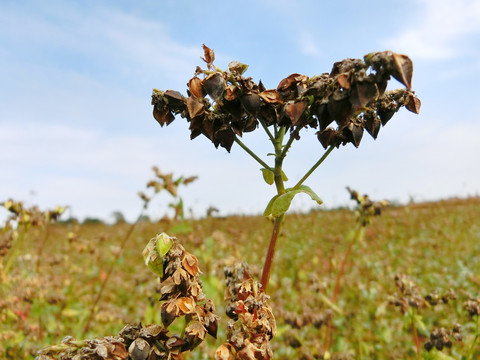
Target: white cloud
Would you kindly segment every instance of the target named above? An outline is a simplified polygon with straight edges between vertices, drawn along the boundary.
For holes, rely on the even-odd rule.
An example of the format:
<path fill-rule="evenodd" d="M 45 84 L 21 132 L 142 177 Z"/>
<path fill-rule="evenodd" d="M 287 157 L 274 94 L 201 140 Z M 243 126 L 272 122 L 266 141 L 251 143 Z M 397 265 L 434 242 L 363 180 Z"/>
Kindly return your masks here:
<path fill-rule="evenodd" d="M 385 46 L 389 47 L 393 50 L 408 53 L 412 58 L 430 60 L 443 60 L 463 55 L 472 51 L 471 44 L 462 43 L 467 37 L 480 34 L 480 0 L 417 0 L 405 5 L 411 9 L 412 21 L 406 24 L 406 28 L 397 35 L 388 39 L 383 42 Z"/>

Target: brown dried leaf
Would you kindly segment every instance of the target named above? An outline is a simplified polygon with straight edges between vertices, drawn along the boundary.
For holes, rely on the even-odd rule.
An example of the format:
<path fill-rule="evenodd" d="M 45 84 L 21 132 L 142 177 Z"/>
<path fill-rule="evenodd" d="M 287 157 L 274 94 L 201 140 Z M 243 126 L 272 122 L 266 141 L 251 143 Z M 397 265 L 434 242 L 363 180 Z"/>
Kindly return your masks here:
<path fill-rule="evenodd" d="M 396 53 L 392 53 L 394 69 L 392 76 L 396 79 L 402 83 L 410 90 L 411 88 L 411 83 L 413 72 L 413 64 L 410 58 L 406 55 Z"/>
<path fill-rule="evenodd" d="M 419 98 L 414 94 L 413 93 L 409 93 L 406 97 L 405 102 L 405 107 L 410 111 L 416 114 L 417 114 L 420 112 L 421 102 Z"/>
<path fill-rule="evenodd" d="M 306 103 L 301 101 L 299 102 L 290 102 L 286 104 L 285 103 L 284 110 L 285 112 L 290 119 L 292 123 L 292 125 L 295 125 L 303 114 L 306 108 Z"/>
<path fill-rule="evenodd" d="M 116 357 L 123 360 L 123 359 L 127 359 L 129 355 L 127 350 L 124 344 L 119 342 L 118 343 L 114 343 L 114 347 L 115 346 L 111 354 L 115 357 Z"/>
<path fill-rule="evenodd" d="M 266 90 L 261 92 L 258 94 L 266 103 L 273 104 L 281 104 L 283 103 L 279 96 L 278 92 L 276 90 L 272 89 L 268 90 Z"/>
<path fill-rule="evenodd" d="M 182 259 L 182 263 L 183 267 L 188 273 L 194 277 L 195 276 L 199 273 L 198 266 L 198 259 L 193 255 L 185 251 L 184 258 Z"/>
<path fill-rule="evenodd" d="M 202 86 L 202 80 L 195 76 L 193 78 L 189 80 L 188 85 L 190 93 L 195 97 L 202 98 L 205 96 L 205 92 Z"/>
<path fill-rule="evenodd" d="M 350 100 L 353 105 L 362 107 L 366 106 L 373 100 L 378 96 L 378 89 L 375 83 L 367 81 L 360 82 L 356 82 L 353 87 L 351 91 L 351 95 Z"/>
<path fill-rule="evenodd" d="M 232 85 L 228 85 L 225 90 L 224 96 L 225 100 L 230 101 L 232 101 L 236 99 L 238 95 L 238 89 L 236 86 Z"/>
<path fill-rule="evenodd" d="M 198 116 L 203 114 L 205 111 L 204 104 L 196 98 L 194 97 L 190 97 L 186 99 L 186 103 L 189 114 L 192 119 Z"/>
<path fill-rule="evenodd" d="M 230 360 L 232 359 L 230 349 L 231 346 L 228 344 L 222 344 L 221 346 L 217 348 L 215 355 L 215 360 Z"/>
<path fill-rule="evenodd" d="M 183 297 L 176 299 L 176 304 L 181 312 L 182 315 L 194 313 L 195 311 L 196 304 L 194 299 L 190 297 Z"/>
<path fill-rule="evenodd" d="M 153 113 L 153 115 L 157 122 L 163 127 L 164 124 L 169 125 L 175 118 L 173 114 L 170 111 L 166 110 L 161 110 L 156 107 L 158 106 L 154 106 Z"/>
<path fill-rule="evenodd" d="M 339 74 L 336 78 L 340 86 L 345 89 L 350 89 L 351 85 L 349 78 L 350 78 L 350 72 L 346 72 L 346 73 Z"/>
<path fill-rule="evenodd" d="M 165 343 L 166 347 L 171 350 L 172 349 L 178 348 L 186 344 L 185 340 L 184 340 L 178 336 L 171 336 Z"/>
<path fill-rule="evenodd" d="M 204 54 L 205 58 L 200 58 L 203 60 L 207 63 L 207 67 L 210 69 L 212 64 L 215 59 L 215 55 L 213 49 L 208 48 L 204 43 L 203 46 Z"/>

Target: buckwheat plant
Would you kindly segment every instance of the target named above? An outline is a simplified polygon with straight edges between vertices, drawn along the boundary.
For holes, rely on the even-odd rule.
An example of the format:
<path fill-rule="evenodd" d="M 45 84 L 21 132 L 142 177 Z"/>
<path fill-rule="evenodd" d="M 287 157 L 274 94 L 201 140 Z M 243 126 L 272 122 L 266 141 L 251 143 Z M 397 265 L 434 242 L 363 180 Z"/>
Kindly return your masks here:
<path fill-rule="evenodd" d="M 277 193 L 267 205 L 264 215 L 273 219 L 273 229 L 263 268 L 260 288 L 265 292 L 269 279 L 277 240 L 285 214 L 295 196 L 300 193 L 307 193 L 318 205 L 322 202 L 317 194 L 304 183 L 333 150 L 349 143 L 359 147 L 365 129 L 373 138 L 377 138 L 380 128 L 385 125 L 402 106 L 417 114 L 422 104 L 411 89 L 413 66 L 409 57 L 389 51 L 368 53 L 363 59 L 347 59 L 334 63 L 331 72 L 311 77 L 295 73 L 281 80 L 276 89 L 267 89 L 261 81 L 257 83 L 243 75 L 249 66 L 236 61 L 231 62 L 225 71 L 213 65 L 215 55 L 213 50 L 203 45 L 206 70 L 198 67 L 187 85 L 187 97 L 174 90 L 162 91 L 154 88 L 152 97 L 153 115 L 161 126 L 170 124 L 177 114 L 188 120 L 192 139 L 204 134 L 216 147 L 220 146 L 230 152 L 234 142 L 260 164 L 264 180 L 270 185 L 275 185 Z M 292 145 L 300 139 L 300 133 L 307 128 L 317 128 L 316 135 L 325 151 L 305 174 L 293 187 L 286 187 L 287 176 L 282 170 L 284 161 Z M 269 164 L 240 140 L 243 134 L 262 128 L 273 148 L 274 162 Z M 388 81 L 392 76 L 403 84 L 405 89 L 386 91 Z"/>

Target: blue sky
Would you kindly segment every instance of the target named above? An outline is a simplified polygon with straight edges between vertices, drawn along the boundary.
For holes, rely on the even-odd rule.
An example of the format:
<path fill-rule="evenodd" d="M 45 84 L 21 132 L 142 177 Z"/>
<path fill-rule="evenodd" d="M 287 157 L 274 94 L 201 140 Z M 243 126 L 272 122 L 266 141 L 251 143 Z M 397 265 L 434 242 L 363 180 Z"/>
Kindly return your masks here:
<path fill-rule="evenodd" d="M 456 196 L 478 195 L 480 191 L 479 140 L 478 90 L 480 62 L 480 0 L 327 1 L 181 1 L 19 1 L 1 0 L 0 5 L 0 201 L 12 198 L 45 208 L 70 204 L 74 217 L 96 216 L 108 219 L 112 211 L 119 210 L 132 220 L 142 207 L 137 195 L 151 177 L 153 164 L 177 175 L 199 175 L 199 180 L 183 190 L 184 204 L 200 217 L 211 204 L 224 214 L 261 212 L 275 190 L 262 181 L 258 165 L 235 145 L 229 155 L 224 149 L 217 149 L 204 137 L 189 141 L 188 123 L 180 118 L 167 128 L 160 128 L 151 115 L 150 97 L 152 88 L 184 90 L 196 66 L 202 65 L 203 43 L 216 50 L 216 66 L 225 68 L 233 59 L 250 65 L 246 75 L 275 89 L 280 80 L 294 72 L 310 76 L 330 71 L 334 62 L 348 57 L 359 58 L 371 51 L 392 50 L 410 55 L 414 63 L 413 88 L 422 101 L 420 116 L 402 110 L 382 129 L 376 141 L 365 135 L 359 150 L 350 145 L 337 149 L 307 182 L 319 195 L 328 207 L 348 204 L 347 185 L 375 197 L 401 201 L 438 199 Z M 322 148 L 311 130 L 295 145 L 285 163 L 286 172 L 293 184 L 322 155 Z M 260 154 L 271 152 L 264 134 L 258 131 L 244 136 L 243 140 Z M 161 197 L 152 207 L 152 216 L 159 216 L 165 213 L 167 197 Z M 296 209 L 308 209 L 311 205 L 307 198 L 300 197 L 293 202 Z M 391 87 L 402 87 L 393 80 Z"/>

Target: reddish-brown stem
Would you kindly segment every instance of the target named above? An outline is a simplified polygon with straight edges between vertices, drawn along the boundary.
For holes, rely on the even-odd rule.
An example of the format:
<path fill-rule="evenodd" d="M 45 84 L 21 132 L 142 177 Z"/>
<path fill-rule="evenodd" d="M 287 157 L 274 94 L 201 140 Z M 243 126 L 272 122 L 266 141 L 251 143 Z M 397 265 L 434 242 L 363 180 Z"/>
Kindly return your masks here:
<path fill-rule="evenodd" d="M 417 352 L 417 356 L 418 360 L 422 359 L 421 358 L 421 346 L 420 341 L 417 330 L 415 324 L 414 316 L 413 314 L 412 320 L 412 324 L 414 339 L 416 347 Z"/>
<path fill-rule="evenodd" d="M 262 290 L 265 291 L 269 281 L 275 250 L 278 237 L 280 230 L 281 225 L 284 217 L 282 214 L 281 216 L 275 219 L 274 226 L 271 237 L 269 246 L 265 260 L 261 280 Z"/>

